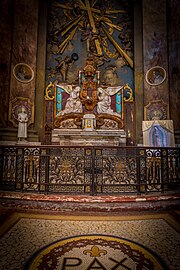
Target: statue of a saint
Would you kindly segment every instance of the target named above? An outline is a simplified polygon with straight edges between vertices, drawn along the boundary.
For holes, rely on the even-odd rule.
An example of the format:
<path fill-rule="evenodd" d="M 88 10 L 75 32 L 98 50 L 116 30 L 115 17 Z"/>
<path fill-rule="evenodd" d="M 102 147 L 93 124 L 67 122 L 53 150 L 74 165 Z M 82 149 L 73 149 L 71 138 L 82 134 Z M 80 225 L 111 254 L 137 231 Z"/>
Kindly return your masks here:
<path fill-rule="evenodd" d="M 58 115 L 63 115 L 69 113 L 82 113 L 83 109 L 82 108 L 82 104 L 79 97 L 80 92 L 80 88 L 81 87 L 77 86 L 74 88 L 70 85 L 65 86 L 61 85 L 59 86 L 64 90 L 70 95 L 66 102 L 65 109 L 59 112 Z"/>
<path fill-rule="evenodd" d="M 28 116 L 26 112 L 25 106 L 24 108 L 23 105 L 20 113 L 18 113 L 18 122 L 19 120 L 18 129 L 18 140 L 21 141 L 26 141 L 27 135 L 27 130 Z"/>

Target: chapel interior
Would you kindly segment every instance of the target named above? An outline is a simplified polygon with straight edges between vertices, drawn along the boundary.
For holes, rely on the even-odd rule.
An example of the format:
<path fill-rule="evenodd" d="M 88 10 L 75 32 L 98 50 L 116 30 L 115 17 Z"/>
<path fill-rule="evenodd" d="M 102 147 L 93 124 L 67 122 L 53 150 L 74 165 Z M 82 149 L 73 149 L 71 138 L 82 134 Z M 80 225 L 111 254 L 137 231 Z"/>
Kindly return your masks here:
<path fill-rule="evenodd" d="M 179 255 L 180 233 L 180 207 L 180 35 L 180 0 L 13 0 L 1 0 L 0 5 L 0 151 L 0 244 L 5 253 L 1 253 L 0 269 L 63 269 L 68 270 L 107 269 L 180 269 Z M 83 256 L 79 255 L 81 248 Z"/>

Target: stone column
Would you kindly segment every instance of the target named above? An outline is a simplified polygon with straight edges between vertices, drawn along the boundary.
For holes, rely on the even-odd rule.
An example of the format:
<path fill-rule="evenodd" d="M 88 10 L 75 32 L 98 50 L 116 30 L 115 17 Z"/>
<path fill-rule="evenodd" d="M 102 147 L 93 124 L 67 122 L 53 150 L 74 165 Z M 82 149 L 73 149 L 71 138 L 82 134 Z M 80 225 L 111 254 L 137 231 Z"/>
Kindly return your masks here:
<path fill-rule="evenodd" d="M 135 127 L 136 140 L 135 144 L 142 144 L 142 131 L 143 111 L 143 64 L 142 43 L 142 5 L 140 0 L 136 0 L 135 2 L 134 0 L 134 75 L 135 95 L 135 111 L 136 111 L 135 115 L 134 120 L 136 124 Z"/>
<path fill-rule="evenodd" d="M 47 4 L 48 6 L 47 0 L 39 0 L 39 11 L 40 9 L 39 16 L 39 25 L 38 38 L 37 59 L 37 66 L 36 87 L 36 95 L 35 110 L 36 116 L 35 127 L 38 132 L 39 137 L 41 142 L 43 141 L 44 123 L 44 117 L 43 119 L 44 113 L 44 94 L 46 85 L 45 84 L 46 80 L 45 78 L 46 58 L 46 44 L 47 24 Z"/>

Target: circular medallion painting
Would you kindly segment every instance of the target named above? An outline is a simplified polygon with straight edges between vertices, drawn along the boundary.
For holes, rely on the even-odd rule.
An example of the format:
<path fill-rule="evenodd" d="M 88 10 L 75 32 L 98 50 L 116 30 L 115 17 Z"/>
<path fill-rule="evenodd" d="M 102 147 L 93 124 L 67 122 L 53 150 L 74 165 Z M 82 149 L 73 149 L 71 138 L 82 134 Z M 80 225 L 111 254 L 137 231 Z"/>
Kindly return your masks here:
<path fill-rule="evenodd" d="M 16 79 L 21 82 L 24 83 L 28 83 L 33 80 L 34 76 L 34 73 L 31 67 L 28 65 L 24 63 L 20 63 L 16 65 L 15 66 L 13 70 L 13 73 Z"/>
<path fill-rule="evenodd" d="M 44 269 L 78 270 L 103 269 L 103 270 L 126 269 L 162 270 L 167 269 L 163 261 L 155 254 L 150 250 L 135 242 L 125 239 L 112 236 L 100 235 L 88 235 L 84 236 L 79 236 L 65 239 L 52 243 L 36 252 L 27 262 L 24 269 L 35 270 L 41 269 L 46 270 Z"/>
<path fill-rule="evenodd" d="M 166 78 L 166 73 L 165 69 L 159 66 L 156 66 L 151 68 L 147 71 L 146 75 L 146 79 L 147 83 L 153 86 L 158 85 L 162 83 L 163 83 Z"/>

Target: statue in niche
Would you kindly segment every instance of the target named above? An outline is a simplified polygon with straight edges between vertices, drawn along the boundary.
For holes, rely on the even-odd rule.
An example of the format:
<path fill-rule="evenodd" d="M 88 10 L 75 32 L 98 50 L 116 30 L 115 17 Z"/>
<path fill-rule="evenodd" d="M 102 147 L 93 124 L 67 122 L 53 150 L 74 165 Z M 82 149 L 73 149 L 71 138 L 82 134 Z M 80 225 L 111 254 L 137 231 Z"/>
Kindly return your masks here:
<path fill-rule="evenodd" d="M 65 109 L 59 112 L 58 115 L 62 115 L 70 113 L 82 113 L 83 109 L 82 108 L 82 104 L 79 97 L 80 92 L 80 88 L 81 87 L 77 86 L 74 88 L 70 85 L 57 85 L 61 88 L 67 93 L 70 95 L 66 102 Z"/>
<path fill-rule="evenodd" d="M 27 135 L 27 130 L 28 116 L 26 112 L 26 110 L 24 106 L 22 106 L 21 110 L 22 111 L 18 113 L 18 123 L 19 121 L 18 128 L 18 141 L 26 141 Z"/>
<path fill-rule="evenodd" d="M 99 99 L 97 106 L 97 110 L 98 114 L 104 113 L 108 114 L 112 114 L 114 115 L 121 116 L 118 113 L 114 112 L 111 108 L 111 96 L 116 94 L 117 93 L 122 89 L 123 89 L 123 86 L 119 86 L 121 87 L 109 87 L 105 89 L 104 89 L 101 87 L 100 86 L 97 90 L 98 96 L 98 101 Z"/>
<path fill-rule="evenodd" d="M 144 121 L 142 122 L 143 140 L 144 146 L 163 147 L 169 147 L 174 146 L 174 134 L 173 121 L 171 120 L 152 120 L 150 121 Z"/>

